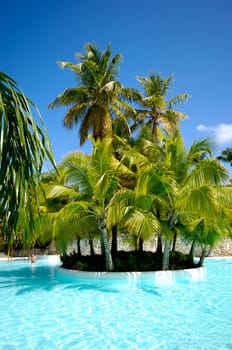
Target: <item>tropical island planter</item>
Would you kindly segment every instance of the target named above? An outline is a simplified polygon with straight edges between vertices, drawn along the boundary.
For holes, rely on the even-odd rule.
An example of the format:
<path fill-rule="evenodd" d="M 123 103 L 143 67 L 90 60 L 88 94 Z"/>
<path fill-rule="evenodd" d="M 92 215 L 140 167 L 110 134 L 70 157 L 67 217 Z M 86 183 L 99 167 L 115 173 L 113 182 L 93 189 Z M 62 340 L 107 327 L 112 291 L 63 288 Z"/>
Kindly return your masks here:
<path fill-rule="evenodd" d="M 158 271 L 162 270 L 162 256 L 164 255 L 148 251 L 135 251 L 119 251 L 113 255 L 114 272 L 137 272 L 154 271 Z M 61 256 L 62 267 L 68 269 L 80 271 L 105 272 L 105 258 L 101 255 L 89 255 L 81 256 L 75 253 L 67 254 Z M 189 269 L 199 267 L 199 264 L 195 264 L 191 256 L 183 253 L 174 251 L 175 252 L 170 252 L 169 269 L 170 270 Z"/>

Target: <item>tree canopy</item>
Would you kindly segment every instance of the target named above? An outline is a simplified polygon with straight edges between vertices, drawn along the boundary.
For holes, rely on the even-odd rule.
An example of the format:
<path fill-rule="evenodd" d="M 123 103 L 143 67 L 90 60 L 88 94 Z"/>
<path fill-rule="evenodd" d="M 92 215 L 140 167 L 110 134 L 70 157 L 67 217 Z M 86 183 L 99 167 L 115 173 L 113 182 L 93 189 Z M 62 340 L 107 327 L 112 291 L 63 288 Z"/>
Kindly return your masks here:
<path fill-rule="evenodd" d="M 55 238 L 60 253 L 65 254 L 68 245 L 72 240 L 77 240 L 78 256 L 81 255 L 80 243 L 82 239 L 89 241 L 91 254 L 94 254 L 93 238 L 99 239 L 105 270 L 112 271 L 117 264 L 117 239 L 126 236 L 126 242 L 134 246 L 136 251 L 143 252 L 145 242 L 151 240 L 156 241 L 156 253 L 162 268 L 168 270 L 170 259 L 174 256 L 177 237 L 181 237 L 192 244 L 187 262 L 193 264 L 193 252 L 196 245 L 201 249 L 200 265 L 203 263 L 207 247 L 213 248 L 220 238 L 231 235 L 231 216 L 232 198 L 231 187 L 228 186 L 229 173 L 218 160 L 231 161 L 231 149 L 224 150 L 217 160 L 213 158 L 213 143 L 208 139 L 193 142 L 189 149 L 186 149 L 180 130 L 180 122 L 188 117 L 176 109 L 177 104 L 186 101 L 189 96 L 185 93 L 169 98 L 169 92 L 172 76 L 163 79 L 160 74 L 149 73 L 148 77 L 137 77 L 141 87 L 141 91 L 131 88 L 125 88 L 118 78 L 118 69 L 122 55 L 113 55 L 109 44 L 105 50 L 101 50 L 94 44 L 88 43 L 85 48 L 84 52 L 77 55 L 78 63 L 59 62 L 60 67 L 72 69 L 78 84 L 75 88 L 68 88 L 50 104 L 49 108 L 65 106 L 68 108 L 64 118 L 64 126 L 70 128 L 78 124 L 81 145 L 89 138 L 92 142 L 92 152 L 89 156 L 77 151 L 67 155 L 56 170 L 46 130 L 36 106 L 23 94 L 13 79 L 0 71 L 0 207 L 5 237 L 10 242 L 17 238 L 23 241 L 29 248 L 37 239 L 45 240 Z M 41 174 L 43 163 L 47 157 L 55 169 L 48 174 Z M 36 111 L 40 124 L 36 123 L 31 110 Z"/>
<path fill-rule="evenodd" d="M 112 57 L 111 48 L 109 44 L 105 50 L 101 50 L 94 44 L 89 43 L 85 47 L 84 53 L 77 54 L 77 58 L 80 63 L 75 64 L 68 62 L 57 62 L 61 68 L 69 68 L 74 74 L 78 83 L 77 87 L 67 89 L 56 98 L 48 107 L 51 108 L 65 106 L 70 107 L 67 111 L 64 118 L 64 127 L 71 128 L 75 125 L 79 124 L 80 146 L 86 141 L 89 132 L 92 132 L 94 139 L 102 139 L 113 136 L 113 119 L 117 118 L 121 127 L 129 132 L 129 127 L 127 123 L 126 116 L 127 111 L 133 112 L 133 107 L 126 103 L 126 100 L 132 98 L 133 93 L 136 93 L 134 89 L 127 89 L 116 79 L 118 74 L 119 65 L 122 55 L 118 54 Z"/>

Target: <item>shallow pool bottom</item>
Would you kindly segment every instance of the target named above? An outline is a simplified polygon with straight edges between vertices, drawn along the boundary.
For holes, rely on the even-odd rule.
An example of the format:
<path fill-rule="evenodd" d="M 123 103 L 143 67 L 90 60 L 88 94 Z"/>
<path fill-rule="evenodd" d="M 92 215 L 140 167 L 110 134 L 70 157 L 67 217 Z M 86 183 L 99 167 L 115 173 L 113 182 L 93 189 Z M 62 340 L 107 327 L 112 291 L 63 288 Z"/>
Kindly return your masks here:
<path fill-rule="evenodd" d="M 124 275 L 125 279 L 94 279 L 75 277 L 61 273 L 58 262 L 52 265 L 45 259 L 39 259 L 34 265 L 27 261 L 16 261 L 0 263 L 0 315 L 1 319 L 0 336 L 0 349 L 83 349 L 87 350 L 92 349 L 128 349 L 199 350 L 232 349 L 231 332 L 232 317 L 231 312 L 232 290 L 231 292 L 232 259 L 207 259 L 205 268 L 200 270 L 194 268 L 194 274 L 190 270 L 185 271 L 145 273 Z M 202 271 L 199 277 L 195 275 L 197 271 Z M 105 278 L 107 274 L 101 274 Z"/>

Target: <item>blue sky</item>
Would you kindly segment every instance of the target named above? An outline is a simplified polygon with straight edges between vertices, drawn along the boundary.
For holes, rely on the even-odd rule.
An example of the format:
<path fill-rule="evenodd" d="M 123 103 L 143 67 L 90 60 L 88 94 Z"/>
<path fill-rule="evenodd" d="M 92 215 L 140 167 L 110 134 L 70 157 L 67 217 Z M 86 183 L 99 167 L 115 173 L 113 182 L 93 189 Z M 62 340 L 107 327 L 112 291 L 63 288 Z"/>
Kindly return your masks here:
<path fill-rule="evenodd" d="M 231 87 L 232 77 L 232 19 L 232 0 L 100 0 L 96 1 L 64 0 L 10 0 L 1 3 L 1 28 L 0 69 L 15 79 L 28 97 L 36 103 L 44 119 L 50 138 L 56 161 L 60 162 L 65 154 L 75 149 L 80 149 L 77 129 L 67 130 L 62 125 L 65 109 L 48 110 L 47 106 L 61 92 L 66 88 L 75 86 L 75 78 L 69 70 L 61 70 L 55 62 L 60 61 L 68 61 L 76 63 L 75 53 L 83 51 L 84 45 L 88 42 L 94 42 L 103 50 L 110 41 L 113 54 L 122 53 L 123 59 L 120 68 L 119 80 L 126 86 L 139 87 L 135 76 L 147 76 L 149 72 L 160 72 L 164 78 L 173 73 L 174 77 L 171 94 L 174 96 L 186 91 L 191 97 L 185 104 L 178 106 L 180 110 L 188 115 L 188 120 L 182 122 L 181 131 L 188 148 L 194 139 L 212 137 L 216 142 L 215 156 L 227 147 L 232 147 L 232 112 L 231 107 L 232 91 Z M 88 152 L 88 145 L 81 148 L 84 152 Z"/>

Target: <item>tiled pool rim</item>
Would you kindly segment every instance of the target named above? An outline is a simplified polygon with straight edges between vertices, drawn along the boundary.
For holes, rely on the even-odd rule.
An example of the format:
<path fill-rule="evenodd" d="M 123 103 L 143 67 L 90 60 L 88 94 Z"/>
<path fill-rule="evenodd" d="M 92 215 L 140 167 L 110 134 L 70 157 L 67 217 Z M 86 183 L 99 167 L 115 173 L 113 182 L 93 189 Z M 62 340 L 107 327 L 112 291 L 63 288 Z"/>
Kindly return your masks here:
<path fill-rule="evenodd" d="M 184 277 L 194 281 L 198 281 L 204 278 L 205 271 L 204 267 L 190 269 L 180 270 L 170 271 L 172 270 L 164 271 L 128 272 L 93 272 L 85 271 L 71 270 L 60 267 L 57 267 L 58 271 L 61 275 L 77 279 L 94 280 L 113 280 L 117 281 L 123 280 L 127 281 L 150 280 L 155 280 L 160 282 L 158 283 L 172 283 L 173 279 L 178 278 Z"/>
<path fill-rule="evenodd" d="M 157 271 L 139 272 L 140 271 L 134 272 L 98 272 L 82 271 L 66 269 L 61 267 L 57 267 L 59 273 L 65 276 L 74 278 L 78 279 L 99 280 L 126 280 L 130 281 L 145 280 L 156 280 L 160 283 L 172 283 L 173 280 L 177 278 L 186 278 L 193 281 L 199 281 L 203 280 L 205 275 L 206 271 L 205 267 L 200 267 L 188 269 L 178 270 Z M 215 259 L 232 258 L 232 257 L 228 256 L 223 257 L 210 257 L 206 259 Z"/>

